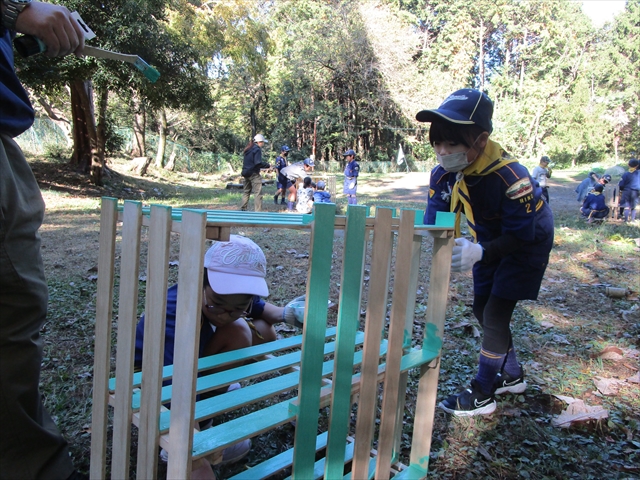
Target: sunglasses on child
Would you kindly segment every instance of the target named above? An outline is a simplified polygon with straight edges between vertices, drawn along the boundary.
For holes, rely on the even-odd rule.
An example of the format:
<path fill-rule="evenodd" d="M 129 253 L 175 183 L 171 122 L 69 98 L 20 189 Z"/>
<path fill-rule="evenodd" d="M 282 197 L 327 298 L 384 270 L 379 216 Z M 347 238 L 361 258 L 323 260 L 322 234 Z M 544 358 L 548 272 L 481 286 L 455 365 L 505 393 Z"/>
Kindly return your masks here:
<path fill-rule="evenodd" d="M 211 294 L 207 295 L 207 288 L 204 289 L 205 308 L 210 312 L 217 315 L 225 314 L 243 316 L 247 315 L 250 310 L 253 298 L 252 295 L 239 294 L 225 295 L 219 295 L 211 290 Z"/>

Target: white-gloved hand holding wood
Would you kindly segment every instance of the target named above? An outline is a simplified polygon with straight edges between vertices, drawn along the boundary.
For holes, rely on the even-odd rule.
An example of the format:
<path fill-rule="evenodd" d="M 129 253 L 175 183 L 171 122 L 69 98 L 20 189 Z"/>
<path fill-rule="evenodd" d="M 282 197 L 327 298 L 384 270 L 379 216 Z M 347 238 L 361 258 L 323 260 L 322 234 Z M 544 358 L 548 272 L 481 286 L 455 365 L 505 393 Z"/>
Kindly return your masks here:
<path fill-rule="evenodd" d="M 464 272 L 470 270 L 474 264 L 482 259 L 483 253 L 483 247 L 479 244 L 473 243 L 464 238 L 457 238 L 455 241 L 455 246 L 453 247 L 452 262 L 452 272 Z"/>

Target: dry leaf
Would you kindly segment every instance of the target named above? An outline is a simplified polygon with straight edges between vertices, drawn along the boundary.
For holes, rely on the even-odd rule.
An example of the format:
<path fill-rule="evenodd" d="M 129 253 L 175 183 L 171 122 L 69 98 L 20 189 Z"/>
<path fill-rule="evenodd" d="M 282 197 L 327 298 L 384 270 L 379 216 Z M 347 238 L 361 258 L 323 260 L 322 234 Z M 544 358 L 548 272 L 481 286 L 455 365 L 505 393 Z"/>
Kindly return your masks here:
<path fill-rule="evenodd" d="M 620 380 L 601 377 L 597 377 L 593 380 L 596 387 L 601 394 L 606 395 L 614 395 L 618 393 L 619 387 L 622 382 Z"/>
<path fill-rule="evenodd" d="M 608 418 L 608 411 L 600 406 L 586 406 L 582 400 L 574 399 L 573 403 L 569 404 L 566 410 L 564 411 L 557 417 L 552 420 L 552 425 L 562 428 L 569 428 L 572 424 L 582 422 L 593 420 L 599 420 Z"/>
<path fill-rule="evenodd" d="M 640 372 L 639 372 L 632 376 L 627 378 L 626 381 L 632 383 L 640 383 Z"/>

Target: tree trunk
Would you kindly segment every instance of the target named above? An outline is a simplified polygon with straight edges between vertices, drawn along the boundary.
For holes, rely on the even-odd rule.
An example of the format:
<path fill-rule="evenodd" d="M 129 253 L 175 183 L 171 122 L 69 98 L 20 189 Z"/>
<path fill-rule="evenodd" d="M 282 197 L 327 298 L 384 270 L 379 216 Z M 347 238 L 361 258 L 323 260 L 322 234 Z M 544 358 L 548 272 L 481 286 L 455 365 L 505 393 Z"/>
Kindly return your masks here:
<path fill-rule="evenodd" d="M 98 153 L 103 165 L 105 164 L 106 138 L 106 128 L 107 116 L 106 118 L 109 92 L 106 88 L 101 91 L 98 109 L 97 141 Z"/>
<path fill-rule="evenodd" d="M 484 23 L 482 19 L 480 19 L 480 22 L 478 38 L 478 49 L 479 53 L 478 58 L 478 70 L 480 85 L 480 91 L 484 91 L 485 83 L 484 55 L 483 41 L 484 39 Z"/>
<path fill-rule="evenodd" d="M 164 108 L 160 109 L 159 128 L 159 134 L 157 152 L 155 163 L 156 168 L 164 168 L 164 157 L 167 137 L 166 133 L 167 127 L 167 123 L 166 112 Z"/>
<path fill-rule="evenodd" d="M 133 130 L 134 134 L 132 151 L 131 153 L 132 157 L 139 157 L 146 156 L 145 136 L 146 124 L 146 120 L 145 109 L 143 101 L 139 98 L 137 94 L 135 94 L 133 99 L 135 108 Z"/>
<path fill-rule="evenodd" d="M 85 172 L 89 172 L 92 183 L 96 185 L 101 185 L 104 161 L 104 155 L 101 156 L 98 147 L 96 126 L 93 102 L 93 90 L 91 80 L 76 80 L 71 83 L 71 94 L 73 121 L 73 128 L 74 150 L 71 161 L 71 163 L 77 165 Z"/>
<path fill-rule="evenodd" d="M 173 148 L 169 158 L 169 160 L 164 168 L 169 171 L 173 171 L 175 167 L 176 151 L 176 143 L 174 142 Z"/>

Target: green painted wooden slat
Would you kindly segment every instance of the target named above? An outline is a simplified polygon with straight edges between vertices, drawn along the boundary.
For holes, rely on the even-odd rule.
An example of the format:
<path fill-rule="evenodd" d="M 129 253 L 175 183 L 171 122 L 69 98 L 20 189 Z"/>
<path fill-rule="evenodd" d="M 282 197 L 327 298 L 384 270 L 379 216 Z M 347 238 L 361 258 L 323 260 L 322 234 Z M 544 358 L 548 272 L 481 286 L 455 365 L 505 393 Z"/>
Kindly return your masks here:
<path fill-rule="evenodd" d="M 210 429 L 194 433 L 192 454 L 194 460 L 236 443 L 241 440 L 255 436 L 257 433 L 271 429 L 286 423 L 295 418 L 295 414 L 289 411 L 289 402 L 282 402 L 229 421 Z"/>
<path fill-rule="evenodd" d="M 315 209 L 315 218 L 312 228 L 310 251 L 310 262 L 307 285 L 305 316 L 306 320 L 304 324 L 299 395 L 300 401 L 295 438 L 295 447 L 293 467 L 294 476 L 303 479 L 312 476 L 315 457 L 315 438 L 317 431 L 321 384 L 322 356 L 328 304 L 334 233 L 335 204 L 316 204 Z"/>
<path fill-rule="evenodd" d="M 395 480 L 422 480 L 426 478 L 428 471 L 414 465 L 410 465 L 409 467 L 395 475 L 393 478 Z"/>
<path fill-rule="evenodd" d="M 344 451 L 346 438 L 348 434 L 349 421 L 351 410 L 351 380 L 353 372 L 354 341 L 359 324 L 364 265 L 366 246 L 365 228 L 366 220 L 366 206 L 348 206 L 344 245 L 338 320 L 338 330 L 336 338 L 335 368 L 332 387 L 332 402 L 329 420 L 329 438 L 327 450 L 325 478 L 339 478 L 344 472 Z"/>
<path fill-rule="evenodd" d="M 302 335 L 298 335 L 259 345 L 222 353 L 198 359 L 198 371 L 209 370 L 226 364 L 239 362 L 249 360 L 260 356 L 298 347 L 302 344 Z M 163 366 L 163 380 L 171 379 L 173 375 L 173 365 Z M 141 386 L 142 372 L 134 373 L 132 382 L 134 388 Z M 325 338 L 334 337 L 337 330 L 336 326 L 326 329 Z M 111 391 L 115 390 L 116 381 L 114 377 L 109 380 L 109 388 Z"/>
<path fill-rule="evenodd" d="M 228 479 L 230 480 L 260 480 L 265 479 L 282 470 L 291 466 L 293 459 L 293 449 L 290 449 L 282 453 L 273 457 L 268 460 L 246 470 Z M 326 446 L 327 436 L 327 432 L 324 432 L 316 437 L 316 452 Z"/>
<path fill-rule="evenodd" d="M 198 377 L 196 384 L 196 394 L 203 393 L 207 391 L 239 381 L 246 380 L 278 370 L 283 369 L 299 364 L 301 355 L 299 351 L 288 354 L 257 362 L 252 363 L 231 369 L 200 377 Z M 162 388 L 161 399 L 162 404 L 171 401 L 172 391 L 172 385 L 167 385 Z M 335 342 L 325 343 L 325 355 L 333 353 L 335 346 Z M 362 332 L 355 340 L 354 345 L 362 344 L 365 335 Z M 134 409 L 139 408 L 139 393 L 134 393 Z"/>
<path fill-rule="evenodd" d="M 313 479 L 318 480 L 324 478 L 325 465 L 326 461 L 326 456 L 315 462 L 314 469 Z M 344 471 L 344 465 L 353 459 L 354 443 L 351 442 L 344 445 L 344 457 L 342 466 Z M 290 480 L 294 477 L 288 477 L 284 480 Z"/>
<path fill-rule="evenodd" d="M 287 374 L 245 387 L 240 390 L 237 390 L 199 401 L 196 404 L 195 416 L 196 420 L 200 420 L 220 414 L 251 402 L 255 402 L 274 395 L 282 391 L 289 390 L 298 386 L 299 380 L 299 372 L 293 372 Z M 170 416 L 170 411 L 165 411 L 160 414 L 160 429 L 163 431 L 167 429 Z M 333 371 L 334 366 L 333 359 L 323 363 L 322 376 L 324 377 L 330 375 Z M 354 366 L 360 365 L 362 359 L 362 354 L 358 351 L 354 357 Z M 386 341 L 381 344 L 380 351 L 381 356 L 386 355 Z"/>
<path fill-rule="evenodd" d="M 435 226 L 441 227 L 452 228 L 455 226 L 455 218 L 456 214 L 452 212 L 437 212 L 436 215 Z"/>

